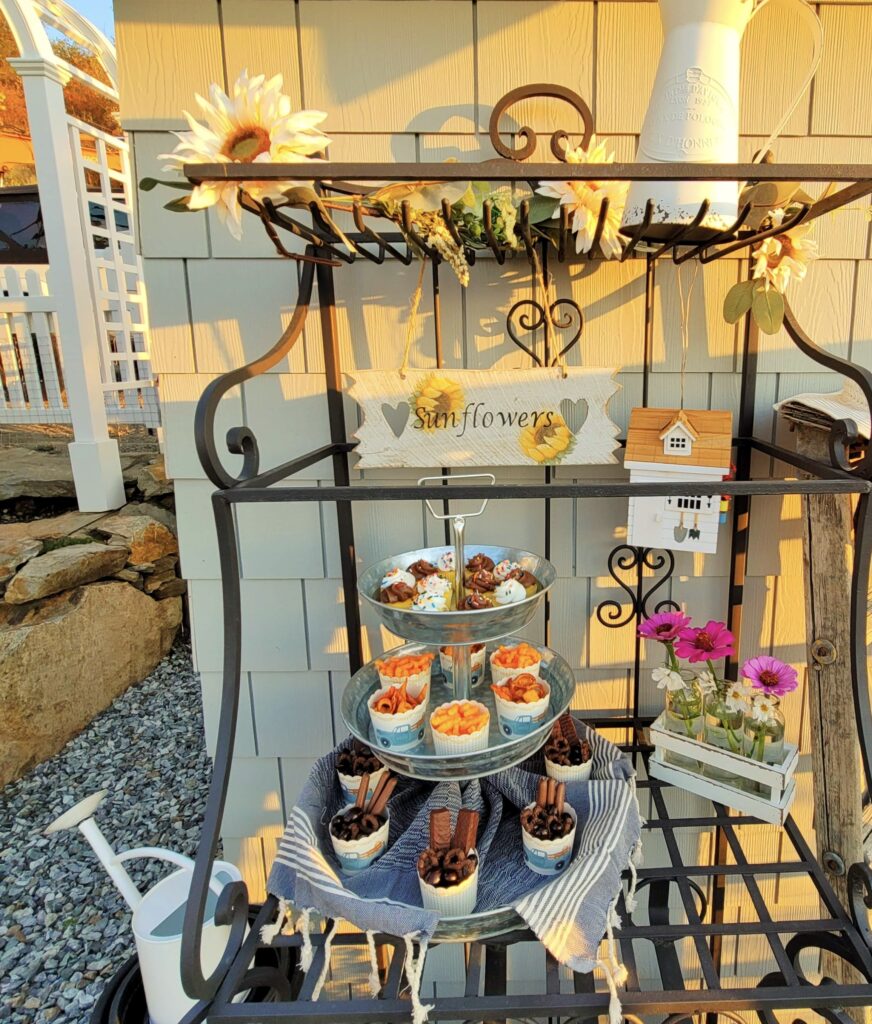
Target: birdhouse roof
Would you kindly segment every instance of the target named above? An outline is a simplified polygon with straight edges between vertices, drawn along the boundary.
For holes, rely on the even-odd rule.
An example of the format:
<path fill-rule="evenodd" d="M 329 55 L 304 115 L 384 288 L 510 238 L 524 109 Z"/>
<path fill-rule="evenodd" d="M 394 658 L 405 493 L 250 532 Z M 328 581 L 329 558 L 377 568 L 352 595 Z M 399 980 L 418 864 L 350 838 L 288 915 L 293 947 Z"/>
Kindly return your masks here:
<path fill-rule="evenodd" d="M 731 462 L 732 432 L 732 415 L 730 411 L 723 411 L 634 408 L 631 413 L 625 451 L 625 463 L 649 463 L 718 468 L 728 472 Z M 694 439 L 690 454 L 664 454 L 663 438 L 679 425 Z"/>

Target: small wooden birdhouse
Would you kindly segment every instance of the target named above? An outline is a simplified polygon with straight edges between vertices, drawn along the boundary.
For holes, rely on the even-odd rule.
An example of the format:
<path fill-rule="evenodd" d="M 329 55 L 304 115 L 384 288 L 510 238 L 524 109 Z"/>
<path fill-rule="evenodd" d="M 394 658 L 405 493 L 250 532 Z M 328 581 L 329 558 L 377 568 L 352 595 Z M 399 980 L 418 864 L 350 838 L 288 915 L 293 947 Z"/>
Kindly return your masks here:
<path fill-rule="evenodd" d="M 723 480 L 731 470 L 732 414 L 728 411 L 636 408 L 632 410 L 627 436 L 624 465 L 630 472 L 630 482 L 663 482 L 679 480 L 702 482 Z M 720 514 L 720 496 L 632 497 L 629 503 L 628 542 L 635 546 L 712 553 L 716 552 Z"/>

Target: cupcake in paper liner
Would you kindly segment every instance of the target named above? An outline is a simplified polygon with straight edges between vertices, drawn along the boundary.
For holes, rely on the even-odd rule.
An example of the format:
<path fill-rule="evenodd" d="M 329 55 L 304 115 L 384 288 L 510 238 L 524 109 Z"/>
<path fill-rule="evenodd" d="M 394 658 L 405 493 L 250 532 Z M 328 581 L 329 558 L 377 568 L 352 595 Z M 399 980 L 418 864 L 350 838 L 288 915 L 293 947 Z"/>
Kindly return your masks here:
<path fill-rule="evenodd" d="M 426 729 L 426 717 L 429 693 L 429 686 L 415 698 L 407 693 L 405 684 L 398 686 L 394 685 L 379 691 L 369 699 L 368 706 L 372 726 L 376 739 L 376 746 L 380 749 L 399 751 L 411 750 L 423 741 Z M 397 710 L 389 710 L 392 706 Z"/>
<path fill-rule="evenodd" d="M 537 677 L 540 673 L 542 655 L 538 650 L 526 642 L 521 641 L 516 644 L 499 646 L 489 657 L 492 683 L 502 684 L 515 676 L 527 673 Z"/>
<path fill-rule="evenodd" d="M 540 839 L 523 825 L 525 812 L 532 812 L 538 807 L 535 802 L 526 806 L 522 812 L 522 824 L 521 829 L 525 864 L 534 873 L 544 876 L 554 876 L 564 871 L 571 862 L 577 826 L 577 817 L 575 812 L 568 804 L 562 812 L 571 816 L 573 823 L 571 831 L 557 838 Z"/>
<path fill-rule="evenodd" d="M 389 818 L 387 814 L 378 817 L 381 823 L 371 831 L 352 839 L 342 838 L 335 833 L 349 834 L 350 828 L 345 827 L 346 816 L 354 812 L 355 807 L 336 815 L 330 824 L 330 836 L 333 848 L 343 872 L 352 874 L 367 868 L 387 850 L 389 833 Z M 361 819 L 364 823 L 367 817 L 372 817 L 361 812 Z"/>
<path fill-rule="evenodd" d="M 474 644 L 471 651 L 471 681 L 473 685 L 477 684 L 482 678 L 484 674 L 486 655 L 486 649 L 484 644 Z M 451 653 L 452 647 L 441 647 L 439 653 L 441 669 L 448 683 L 453 683 L 453 657 Z"/>
<path fill-rule="evenodd" d="M 490 719 L 490 713 L 487 707 L 478 701 L 464 700 L 456 700 L 439 705 L 430 716 L 430 722 L 435 752 L 440 755 L 447 755 L 477 752 L 487 750 Z"/>
<path fill-rule="evenodd" d="M 377 597 L 380 603 L 388 604 L 400 609 L 406 609 L 411 608 L 416 592 L 415 586 L 416 580 L 412 574 L 398 567 L 389 570 L 382 579 Z"/>
<path fill-rule="evenodd" d="M 588 740 L 579 737 L 574 719 L 570 713 L 566 711 L 554 725 L 549 739 L 544 748 L 546 775 L 560 782 L 570 782 L 587 781 L 591 775 L 593 763 L 591 746 Z"/>
<path fill-rule="evenodd" d="M 529 673 L 522 673 L 501 684 L 492 684 L 500 732 L 507 737 L 527 735 L 543 726 L 548 716 L 551 692 L 549 684 Z"/>
<path fill-rule="evenodd" d="M 516 562 L 506 559 L 494 565 L 493 574 L 500 585 L 504 587 L 504 593 L 516 595 L 511 599 L 500 600 L 499 589 L 497 595 L 497 603 L 503 604 L 533 596 L 539 589 L 539 583 L 535 576 Z M 518 596 L 518 588 L 522 589 L 523 597 Z M 511 586 L 512 582 L 518 585 L 515 587 Z"/>
<path fill-rule="evenodd" d="M 433 661 L 436 654 L 432 652 L 418 652 L 420 653 L 394 656 L 389 655 L 375 662 L 381 684 L 384 688 L 406 685 L 406 692 L 416 699 L 425 689 L 429 689 Z"/>

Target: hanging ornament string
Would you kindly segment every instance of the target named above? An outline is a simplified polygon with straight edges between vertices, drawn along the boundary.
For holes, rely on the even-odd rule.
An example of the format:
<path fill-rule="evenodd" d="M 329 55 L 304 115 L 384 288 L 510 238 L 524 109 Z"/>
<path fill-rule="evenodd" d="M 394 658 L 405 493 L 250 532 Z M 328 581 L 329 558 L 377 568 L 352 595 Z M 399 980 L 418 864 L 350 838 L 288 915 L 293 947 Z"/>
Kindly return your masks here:
<path fill-rule="evenodd" d="M 684 264 L 680 264 L 676 268 L 677 287 L 679 299 L 680 336 L 681 340 L 680 384 L 680 408 L 683 409 L 685 405 L 685 380 L 688 350 L 689 346 L 689 328 L 691 300 L 700 265 L 699 261 L 693 261 L 693 267 L 686 297 L 684 293 L 682 275 Z"/>
<path fill-rule="evenodd" d="M 547 336 L 551 326 L 551 314 L 550 285 L 552 276 L 549 272 L 547 281 L 544 273 L 542 263 L 538 251 L 534 249 L 534 271 L 541 296 L 542 312 L 542 324 Z M 550 364 L 560 369 L 563 379 L 567 378 L 568 374 L 566 361 L 559 349 L 557 354 Z M 549 365 L 543 357 L 542 367 Z"/>
<path fill-rule="evenodd" d="M 423 258 L 420 261 L 420 269 L 415 289 L 411 297 L 409 315 L 407 323 L 406 338 L 402 363 L 399 373 L 401 379 L 405 379 L 412 344 L 416 331 L 419 307 L 422 297 L 424 274 L 427 260 Z"/>

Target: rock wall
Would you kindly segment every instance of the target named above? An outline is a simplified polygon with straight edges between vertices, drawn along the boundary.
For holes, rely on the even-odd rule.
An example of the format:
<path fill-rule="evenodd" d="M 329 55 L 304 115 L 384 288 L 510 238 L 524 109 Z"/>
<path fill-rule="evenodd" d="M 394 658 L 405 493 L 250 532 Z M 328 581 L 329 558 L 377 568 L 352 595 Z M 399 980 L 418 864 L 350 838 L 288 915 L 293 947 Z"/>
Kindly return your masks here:
<path fill-rule="evenodd" d="M 129 686 L 145 678 L 169 650 L 181 621 L 184 582 L 177 577 L 178 551 L 173 512 L 146 502 L 131 504 L 110 515 L 71 513 L 46 520 L 0 525 L 0 787 L 54 753 Z"/>

